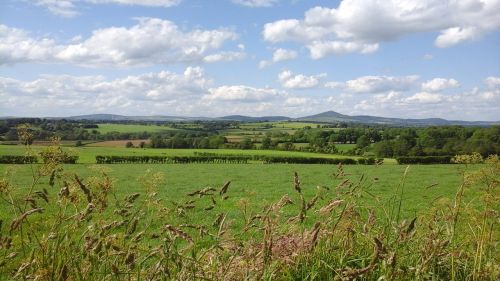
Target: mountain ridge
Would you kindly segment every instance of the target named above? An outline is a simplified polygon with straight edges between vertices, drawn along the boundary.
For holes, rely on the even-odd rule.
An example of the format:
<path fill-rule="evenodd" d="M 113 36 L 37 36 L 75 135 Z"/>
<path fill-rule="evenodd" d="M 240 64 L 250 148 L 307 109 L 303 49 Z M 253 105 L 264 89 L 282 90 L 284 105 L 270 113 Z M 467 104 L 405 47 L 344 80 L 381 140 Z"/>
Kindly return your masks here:
<path fill-rule="evenodd" d="M 421 126 L 444 125 L 456 125 L 483 126 L 500 125 L 500 121 L 473 121 L 451 120 L 440 118 L 403 118 L 385 117 L 366 115 L 347 115 L 332 111 L 326 111 L 317 114 L 295 118 L 284 116 L 260 116 L 231 115 L 219 117 L 195 117 L 177 116 L 163 115 L 141 116 L 130 116 L 114 114 L 92 114 L 63 117 L 41 117 L 47 119 L 85 120 L 96 121 L 152 121 L 156 122 L 169 121 L 194 121 L 198 120 L 203 121 L 231 121 L 250 122 L 273 121 L 297 121 L 327 123 L 346 123 L 371 124 L 401 126 Z M 23 117 L 12 117 L 0 117 L 0 119 L 25 118 Z"/>

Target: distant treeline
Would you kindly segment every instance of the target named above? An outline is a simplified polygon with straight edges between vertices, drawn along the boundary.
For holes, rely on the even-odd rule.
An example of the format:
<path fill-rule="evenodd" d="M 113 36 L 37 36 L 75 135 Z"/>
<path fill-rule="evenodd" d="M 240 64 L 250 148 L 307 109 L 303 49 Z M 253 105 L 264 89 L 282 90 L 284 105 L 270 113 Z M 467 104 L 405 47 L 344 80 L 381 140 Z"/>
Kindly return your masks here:
<path fill-rule="evenodd" d="M 181 130 L 158 133 L 143 132 L 131 133 L 110 132 L 105 134 L 100 133 L 94 121 L 55 120 L 51 119 L 27 118 L 29 119 L 12 119 L 0 120 L 0 140 L 17 141 L 17 125 L 28 123 L 33 127 L 32 132 L 34 140 L 48 140 L 54 136 L 58 136 L 63 140 L 119 140 L 150 139 L 148 146 L 155 148 L 184 148 L 207 149 L 229 148 L 240 149 L 261 149 L 295 151 L 304 151 L 334 154 L 340 153 L 335 145 L 342 144 L 355 144 L 354 148 L 342 154 L 370 157 L 386 158 L 436 156 L 445 156 L 463 154 L 479 153 L 484 157 L 493 154 L 500 154 L 500 126 L 482 127 L 450 126 L 408 127 L 391 127 L 383 125 L 345 124 L 312 124 L 289 134 L 289 130 L 281 129 L 272 123 L 262 123 L 262 127 L 249 129 L 250 135 L 242 135 L 241 142 L 228 142 L 225 136 L 229 129 L 240 128 L 242 122 L 230 121 L 187 121 L 179 122 L 117 121 L 113 123 L 124 124 L 159 125 Z M 295 146 L 297 143 L 308 145 Z"/>

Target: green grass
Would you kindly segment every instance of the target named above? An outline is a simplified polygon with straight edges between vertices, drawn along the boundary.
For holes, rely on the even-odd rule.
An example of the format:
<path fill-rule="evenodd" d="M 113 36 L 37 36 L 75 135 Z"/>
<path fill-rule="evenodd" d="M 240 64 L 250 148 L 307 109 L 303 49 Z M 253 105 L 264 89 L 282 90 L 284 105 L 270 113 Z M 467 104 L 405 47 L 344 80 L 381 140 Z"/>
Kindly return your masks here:
<path fill-rule="evenodd" d="M 113 132 L 128 133 L 140 133 L 144 132 L 155 133 L 169 131 L 174 131 L 179 129 L 164 126 L 152 125 L 145 125 L 123 124 L 117 124 L 103 123 L 98 125 L 99 129 L 95 129 L 102 134 Z"/>
<path fill-rule="evenodd" d="M 49 186 L 50 171 L 31 189 L 33 174 L 37 174 L 38 165 L 0 165 L 2 200 L 0 207 L 0 221 L 10 222 L 10 232 L 2 229 L 2 233 L 14 240 L 12 248 L 3 248 L 4 267 L 0 267 L 0 280 L 11 278 L 26 261 L 34 261 L 21 276 L 56 276 L 69 274 L 72 280 L 102 280 L 105 275 L 109 280 L 144 279 L 168 271 L 172 280 L 195 280 L 207 271 L 211 280 L 332 280 L 340 275 L 357 276 L 365 280 L 380 280 L 380 276 L 394 276 L 393 280 L 434 280 L 433 275 L 438 280 L 498 280 L 494 241 L 498 231 L 493 228 L 496 218 L 490 215 L 499 210 L 494 200 L 486 210 L 478 198 L 482 194 L 475 184 L 468 185 L 458 202 L 462 212 L 459 217 L 453 199 L 461 183 L 462 165 L 369 166 L 355 165 L 343 167 L 345 175 L 340 178 L 333 176 L 339 169 L 334 165 L 193 164 L 177 165 L 145 164 L 99 165 L 64 165 L 53 186 Z M 469 165 L 469 172 L 482 168 L 490 169 L 486 177 L 497 177 L 499 165 Z M 201 198 L 186 195 L 207 187 L 217 188 L 215 194 Z M 229 179 L 231 184 L 225 201 L 217 191 Z M 114 185 L 106 200 L 101 201 L 109 182 L 102 172 L 109 176 Z M 297 193 L 293 183 L 293 172 L 299 173 L 301 194 Z M 314 207 L 306 212 L 305 205 L 316 195 L 320 196 Z M 293 204 L 281 206 L 276 202 L 286 194 Z M 332 200 L 337 200 L 334 209 L 320 214 Z M 299 213 L 306 216 L 303 222 L 293 219 Z M 128 195 L 140 193 L 134 204 Z M 148 181 L 157 183 L 154 189 L 147 189 Z M 490 190 L 489 199 L 498 198 L 494 190 Z M 159 273 L 154 268 L 158 264 L 166 267 Z M 164 180 L 157 180 L 156 172 L 164 174 Z M 213 224 L 215 217 L 223 218 L 222 223 Z M 453 217 L 461 219 L 455 229 Z M 36 206 L 26 204 L 37 198 Z M 74 180 L 74 174 L 78 174 L 82 180 Z M 374 210 L 374 216 L 368 216 L 368 210 Z M 411 268 L 422 268 L 423 272 Z"/>
<path fill-rule="evenodd" d="M 238 154 L 251 155 L 282 156 L 311 157 L 338 158 L 357 158 L 355 157 L 338 155 L 289 151 L 261 150 L 249 150 L 227 149 L 162 149 L 113 147 L 76 147 L 72 148 L 65 148 L 70 149 L 79 155 L 78 163 L 88 164 L 95 163 L 95 155 L 102 155 L 127 156 L 139 155 L 156 156 L 187 156 L 194 155 L 195 152 L 207 152 L 212 153 L 238 155 Z M 25 154 L 25 148 L 21 145 L 0 145 L 0 155 L 21 155 Z M 33 152 L 39 152 L 47 147 L 42 146 L 32 146 Z M 395 163 L 393 159 L 388 159 L 384 162 L 393 164 Z"/>
<path fill-rule="evenodd" d="M 158 192 L 161 198 L 168 201 L 177 201 L 186 198 L 187 193 L 209 186 L 220 188 L 225 181 L 231 180 L 230 199 L 225 206 L 225 210 L 237 214 L 236 204 L 242 197 L 250 201 L 253 210 L 257 211 L 266 204 L 277 201 L 284 193 L 296 197 L 292 186 L 293 172 L 298 172 L 300 176 L 304 193 L 306 197 L 310 198 L 314 196 L 318 186 L 326 186 L 330 188 L 335 188 L 339 181 L 334 179 L 332 175 L 337 170 L 335 165 L 298 165 L 275 164 L 270 165 L 242 164 L 187 164 L 183 165 L 169 164 L 117 164 L 115 165 L 98 165 L 105 169 L 114 180 L 115 192 L 119 198 L 132 193 L 143 192 L 139 178 L 145 174 L 147 170 L 154 172 L 162 172 L 165 176 L 165 182 Z M 411 166 L 406 180 L 403 207 L 404 213 L 410 216 L 419 211 L 424 211 L 436 200 L 440 198 L 452 198 L 460 182 L 459 165 L 422 165 L 420 166 Z M 384 201 L 394 195 L 406 167 L 398 165 L 366 166 L 355 165 L 343 167 L 352 179 L 357 179 L 362 175 L 366 175 L 370 196 L 367 192 L 362 199 L 367 205 L 375 205 L 377 200 Z M 12 179 L 17 186 L 28 186 L 31 182 L 31 165 L 0 165 L 0 174 L 4 174 L 8 170 L 14 172 Z M 92 165 L 77 164 L 64 166 L 68 174 L 77 173 L 82 176 L 88 176 L 92 174 Z M 193 212 L 193 222 L 199 222 L 205 218 L 203 209 Z M 285 212 L 290 214 L 296 212 L 297 206 L 289 206 Z M 39 182 L 40 187 L 46 186 L 48 182 Z"/>
<path fill-rule="evenodd" d="M 355 148 L 356 146 L 356 144 L 335 144 L 336 148 L 337 146 L 338 151 L 342 152 L 346 152 Z"/>

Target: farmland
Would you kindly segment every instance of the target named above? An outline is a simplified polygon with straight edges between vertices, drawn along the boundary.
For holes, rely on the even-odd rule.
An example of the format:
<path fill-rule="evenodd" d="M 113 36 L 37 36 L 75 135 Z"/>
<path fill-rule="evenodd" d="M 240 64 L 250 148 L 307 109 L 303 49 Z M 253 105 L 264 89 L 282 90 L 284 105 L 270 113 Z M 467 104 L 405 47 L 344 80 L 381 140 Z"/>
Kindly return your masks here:
<path fill-rule="evenodd" d="M 224 155 L 255 155 L 293 157 L 312 157 L 335 158 L 346 158 L 349 156 L 305 152 L 266 150 L 249 150 L 227 149 L 166 149 L 136 148 L 126 148 L 120 144 L 118 147 L 108 146 L 91 146 L 94 145 L 98 145 L 99 143 L 81 147 L 69 147 L 64 150 L 76 153 L 79 157 L 78 163 L 89 164 L 95 163 L 95 155 L 101 155 L 128 156 L 191 156 L 197 153 L 212 153 Z M 0 155 L 24 155 L 26 152 L 24 146 L 18 145 L 0 145 Z M 46 148 L 46 146 L 33 146 L 30 148 L 34 153 L 38 153 Z M 386 159 L 384 163 L 395 163 L 394 159 Z"/>
<path fill-rule="evenodd" d="M 10 227 L 0 228 L 0 264 L 0 276 L 15 277 L 19 269 L 26 275 L 42 276 L 47 268 L 52 276 L 85 276 L 90 279 L 101 280 L 103 275 L 112 280 L 156 278 L 158 269 L 170 279 L 239 280 L 243 278 L 274 280 L 331 280 L 336 276 L 376 280 L 381 276 L 390 276 L 394 280 L 423 279 L 437 274 L 444 279 L 467 280 L 495 280 L 499 270 L 491 261 L 495 259 L 495 242 L 499 234 L 494 225 L 498 211 L 498 178 L 500 166 L 497 157 L 485 159 L 479 154 L 462 156 L 465 164 L 400 165 L 391 157 L 367 165 L 368 154 L 359 153 L 359 144 L 351 143 L 289 142 L 294 138 L 305 140 L 306 133 L 315 136 L 350 130 L 337 128 L 305 128 L 305 124 L 294 124 L 299 128 L 282 128 L 289 123 L 285 121 L 281 129 L 271 132 L 276 125 L 248 124 L 204 124 L 202 129 L 195 124 L 174 125 L 182 133 L 156 132 L 151 138 L 76 142 L 66 141 L 60 148 L 56 142 L 27 145 L 0 145 L 0 156 L 38 156 L 38 164 L 10 165 L 0 164 L 0 222 L 10 222 Z M 292 163 L 293 159 L 322 160 L 354 160 L 352 165 L 312 164 L 268 164 L 271 157 Z M 229 136 L 202 130 L 209 126 L 235 127 Z M 140 128 L 125 128 L 132 125 L 119 124 L 106 135 L 126 134 Z M 217 158 L 250 159 L 246 161 L 196 163 L 197 159 Z M 176 157 L 190 160 L 185 162 L 167 161 L 135 164 L 146 159 L 155 160 Z M 191 147 L 204 141 L 214 149 L 168 147 Z M 104 156 L 115 161 L 99 163 L 129 163 L 125 164 L 95 164 Z M 19 127 L 20 142 L 31 133 Z M 75 164 L 65 164 L 69 156 L 79 156 Z M 265 149 L 265 138 L 276 143 Z M 84 265 L 71 268 L 64 264 L 71 262 Z M 441 159 L 447 156 L 428 156 L 424 159 Z M 406 160 L 415 161 L 421 158 L 409 156 Z M 133 137 L 140 137 L 142 133 L 135 131 Z M 366 153 L 375 144 L 368 143 Z M 164 126 L 142 125 L 155 128 Z M 28 254 L 30 248 L 37 250 Z M 30 266 L 22 269 L 28 261 Z"/>
<path fill-rule="evenodd" d="M 153 125 L 147 125 L 125 124 L 99 123 L 96 130 L 103 134 L 112 132 L 129 133 L 140 133 L 145 132 L 156 133 L 160 132 L 173 131 L 177 130 L 177 129 L 165 126 Z"/>

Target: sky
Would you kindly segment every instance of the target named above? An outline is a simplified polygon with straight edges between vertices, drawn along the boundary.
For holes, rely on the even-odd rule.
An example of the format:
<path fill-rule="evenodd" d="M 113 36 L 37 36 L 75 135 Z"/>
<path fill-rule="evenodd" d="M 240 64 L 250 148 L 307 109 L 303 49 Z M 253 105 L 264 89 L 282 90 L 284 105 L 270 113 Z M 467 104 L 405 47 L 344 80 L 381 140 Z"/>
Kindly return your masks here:
<path fill-rule="evenodd" d="M 443 118 L 453 120 L 500 121 L 500 0 L 353 0 L 331 1 L 299 0 L 0 0 L 0 116 L 49 117 L 104 113 L 128 115 L 162 115 L 215 117 L 235 114 L 255 116 L 281 115 L 299 117 L 331 110 L 350 115 L 369 115 L 404 118 Z"/>

